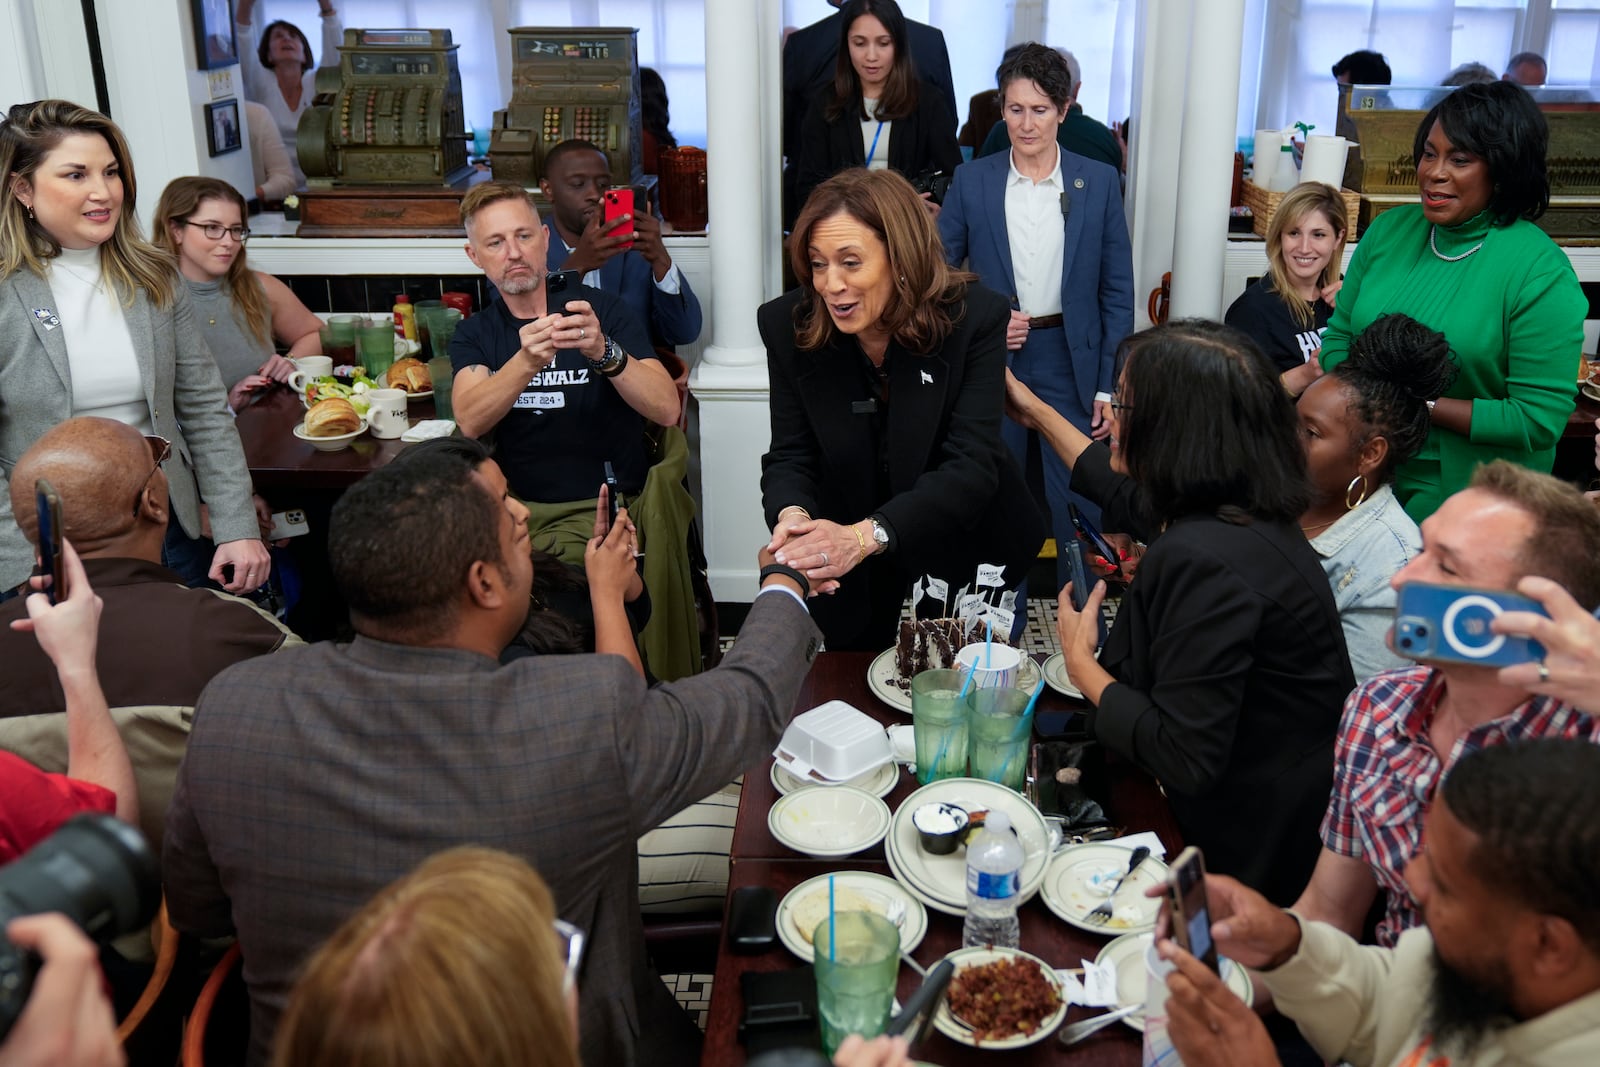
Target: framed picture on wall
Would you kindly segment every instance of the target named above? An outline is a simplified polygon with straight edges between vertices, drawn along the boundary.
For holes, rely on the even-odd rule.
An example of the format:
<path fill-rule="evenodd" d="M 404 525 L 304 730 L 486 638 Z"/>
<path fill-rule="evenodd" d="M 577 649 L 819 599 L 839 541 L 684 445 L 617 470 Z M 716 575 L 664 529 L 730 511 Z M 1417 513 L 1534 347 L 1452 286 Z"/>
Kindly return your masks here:
<path fill-rule="evenodd" d="M 211 70 L 239 63 L 232 0 L 190 0 L 193 17 L 199 70 Z"/>
<path fill-rule="evenodd" d="M 204 105 L 206 118 L 209 155 L 215 157 L 240 149 L 242 136 L 239 106 L 236 97 Z"/>

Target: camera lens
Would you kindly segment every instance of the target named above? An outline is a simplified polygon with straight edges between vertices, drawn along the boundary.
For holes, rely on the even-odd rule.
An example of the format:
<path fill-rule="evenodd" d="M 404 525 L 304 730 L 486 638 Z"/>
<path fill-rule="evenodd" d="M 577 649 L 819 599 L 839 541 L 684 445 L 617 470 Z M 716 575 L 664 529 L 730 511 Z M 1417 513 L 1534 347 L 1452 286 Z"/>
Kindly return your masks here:
<path fill-rule="evenodd" d="M 1417 637 L 1421 638 L 1425 638 L 1428 632 L 1426 626 L 1418 625 L 1415 631 Z"/>

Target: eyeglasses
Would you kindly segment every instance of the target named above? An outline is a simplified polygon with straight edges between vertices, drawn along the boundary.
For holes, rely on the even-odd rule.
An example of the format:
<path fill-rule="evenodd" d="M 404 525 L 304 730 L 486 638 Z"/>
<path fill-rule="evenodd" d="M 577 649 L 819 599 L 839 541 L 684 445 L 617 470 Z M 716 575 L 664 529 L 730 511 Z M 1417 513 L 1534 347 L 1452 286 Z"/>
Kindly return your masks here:
<path fill-rule="evenodd" d="M 217 223 L 203 223 L 185 219 L 184 225 L 199 228 L 209 240 L 220 240 L 225 235 L 231 236 L 238 242 L 242 244 L 250 238 L 251 234 L 250 230 L 241 225 L 237 225 L 225 227 Z"/>
<path fill-rule="evenodd" d="M 144 440 L 152 455 L 153 465 L 136 494 L 131 515 L 137 518 L 141 505 L 144 492 L 155 472 L 171 456 L 171 443 L 164 438 L 154 435 L 145 435 Z"/>
<path fill-rule="evenodd" d="M 551 920 L 558 939 L 561 943 L 565 960 L 562 989 L 564 995 L 575 989 L 581 969 L 586 945 L 586 936 L 580 928 L 559 918 Z"/>
<path fill-rule="evenodd" d="M 1134 405 L 1122 403 L 1116 396 L 1113 396 L 1110 402 L 1110 407 L 1113 413 L 1120 417 L 1125 412 L 1133 410 Z"/>

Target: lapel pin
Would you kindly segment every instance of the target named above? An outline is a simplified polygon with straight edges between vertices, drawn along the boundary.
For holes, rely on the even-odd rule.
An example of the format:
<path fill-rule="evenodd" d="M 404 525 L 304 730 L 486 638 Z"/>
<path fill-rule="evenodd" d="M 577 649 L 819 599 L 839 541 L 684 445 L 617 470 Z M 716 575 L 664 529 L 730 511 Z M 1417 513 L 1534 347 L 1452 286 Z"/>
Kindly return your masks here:
<path fill-rule="evenodd" d="M 52 330 L 60 326 L 60 320 L 51 308 L 31 308 L 32 315 L 48 330 Z"/>
<path fill-rule="evenodd" d="M 1082 189 L 1086 186 L 1084 181 L 1081 177 L 1074 179 L 1074 187 L 1078 189 Z"/>
<path fill-rule="evenodd" d="M 928 371 L 919 371 L 921 380 L 921 384 L 933 384 L 933 377 Z"/>

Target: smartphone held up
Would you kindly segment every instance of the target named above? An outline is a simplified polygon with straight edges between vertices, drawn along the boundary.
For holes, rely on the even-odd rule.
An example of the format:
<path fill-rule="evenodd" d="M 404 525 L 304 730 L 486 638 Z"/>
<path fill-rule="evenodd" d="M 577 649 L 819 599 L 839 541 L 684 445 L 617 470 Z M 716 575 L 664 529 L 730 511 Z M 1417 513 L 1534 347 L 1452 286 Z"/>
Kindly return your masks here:
<path fill-rule="evenodd" d="M 1167 892 L 1172 936 L 1178 944 L 1216 973 L 1220 973 L 1218 956 L 1211 932 L 1212 922 L 1206 894 L 1203 855 L 1196 847 L 1190 846 L 1185 848 L 1171 866 Z"/>
<path fill-rule="evenodd" d="M 39 568 L 43 581 L 43 589 L 52 605 L 66 598 L 68 594 L 63 546 L 64 528 L 60 495 L 47 480 L 39 479 L 35 484 L 38 537 Z"/>

